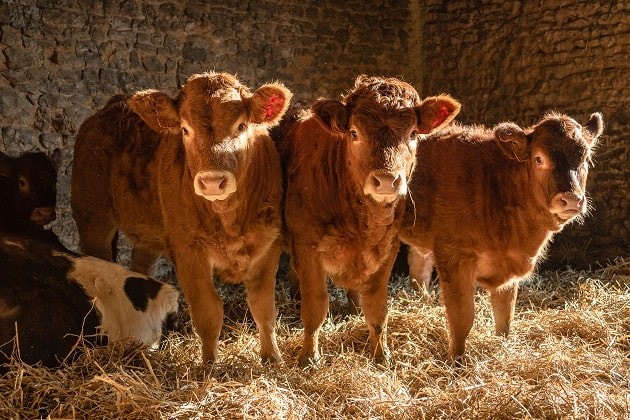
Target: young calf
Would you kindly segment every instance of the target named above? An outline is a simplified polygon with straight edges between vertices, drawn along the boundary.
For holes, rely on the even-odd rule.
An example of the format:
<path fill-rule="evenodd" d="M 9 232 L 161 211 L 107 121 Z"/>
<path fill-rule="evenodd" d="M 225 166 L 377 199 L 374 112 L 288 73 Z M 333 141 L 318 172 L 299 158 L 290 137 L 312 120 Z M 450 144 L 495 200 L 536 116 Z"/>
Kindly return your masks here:
<path fill-rule="evenodd" d="M 422 101 L 412 86 L 397 79 L 361 76 L 356 79 L 354 88 L 341 100 L 322 99 L 314 103 L 310 111 L 297 118 L 289 119 L 274 133 L 284 166 L 286 191 L 285 214 L 287 237 L 301 293 L 304 342 L 299 358 L 300 364 L 305 365 L 319 358 L 318 335 L 328 310 L 327 275 L 339 286 L 358 292 L 361 307 L 368 323 L 371 352 L 377 362 L 387 362 L 386 328 L 387 316 L 387 284 L 398 247 L 395 221 L 405 207 L 398 205 L 407 192 L 407 185 L 412 173 L 419 135 L 429 133 L 449 123 L 459 111 L 461 105 L 447 96 L 430 97 Z"/>
<path fill-rule="evenodd" d="M 416 172 L 409 188 L 412 200 L 408 200 L 399 238 L 412 247 L 411 277 L 428 283 L 430 260 L 434 260 L 439 276 L 450 332 L 450 356 L 457 361 L 463 356 L 466 338 L 473 324 L 474 312 L 474 292 L 477 284 L 489 290 L 491 299 L 497 334 L 507 335 L 513 315 L 519 280 L 531 274 L 553 235 L 571 221 L 580 219 L 587 211 L 586 180 L 594 148 L 603 130 L 602 114 L 594 113 L 584 127 L 566 115 L 552 113 L 544 116 L 536 125 L 524 129 L 512 123 L 502 123 L 493 128 L 455 126 L 418 144 Z"/>
<path fill-rule="evenodd" d="M 56 189 L 57 171 L 52 161 L 43 152 L 33 152 L 25 153 L 18 157 L 12 157 L 0 152 L 0 232 L 25 233 L 35 226 L 41 226 L 51 222 L 55 219 Z"/>
<path fill-rule="evenodd" d="M 177 322 L 178 304 L 178 291 L 172 286 L 158 282 L 141 274 L 128 271 L 117 264 L 68 252 L 60 252 L 50 244 L 14 235 L 0 234 L 0 351 L 0 364 L 6 362 L 16 346 L 22 361 L 31 364 L 42 362 L 43 366 L 54 367 L 70 353 L 80 335 L 88 342 L 97 343 L 102 335 L 111 341 L 129 338 L 151 345 L 158 343 L 164 332 L 173 328 Z"/>
<path fill-rule="evenodd" d="M 279 156 L 267 132 L 285 113 L 291 97 L 291 92 L 278 82 L 265 85 L 252 92 L 233 76 L 225 73 L 206 73 L 190 76 L 175 100 L 156 90 L 142 91 L 128 97 L 119 95 L 112 98 L 105 107 L 82 124 L 75 143 L 72 185 L 72 209 L 79 233 L 82 252 L 112 261 L 112 241 L 119 229 L 133 242 L 132 269 L 145 273 L 161 253 L 174 261 L 178 281 L 189 304 L 195 327 L 201 339 L 204 363 L 215 361 L 223 319 L 223 304 L 214 287 L 213 278 L 215 274 L 224 282 L 245 284 L 249 306 L 260 332 L 262 361 L 279 361 L 281 356 L 277 347 L 275 329 L 275 275 L 281 249 L 280 236 L 280 214 L 282 178 Z"/>

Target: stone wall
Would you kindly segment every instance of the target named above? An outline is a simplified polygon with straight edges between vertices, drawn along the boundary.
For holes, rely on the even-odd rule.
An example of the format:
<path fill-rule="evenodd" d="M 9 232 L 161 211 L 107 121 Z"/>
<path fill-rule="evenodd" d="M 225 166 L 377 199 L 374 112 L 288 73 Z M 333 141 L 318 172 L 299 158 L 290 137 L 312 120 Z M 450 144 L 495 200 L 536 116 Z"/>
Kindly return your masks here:
<path fill-rule="evenodd" d="M 592 213 L 583 225 L 571 225 L 558 235 L 550 249 L 549 267 L 563 263 L 583 267 L 630 254 L 630 185 L 628 178 L 630 167 L 630 142 L 625 131 L 630 123 L 630 84 L 628 80 L 630 73 L 630 3 L 619 1 L 559 0 L 542 1 L 463 0 L 436 1 L 423 0 L 423 62 L 425 66 L 423 84 L 425 91 L 433 92 L 444 91 L 461 100 L 464 106 L 458 120 L 489 125 L 510 119 L 522 126 L 532 125 L 547 111 L 554 110 L 574 116 L 579 122 L 585 122 L 593 111 L 603 112 L 606 126 L 589 179 L 588 189 L 592 198 Z"/>
<path fill-rule="evenodd" d="M 128 93 L 147 88 L 158 88 L 173 96 L 189 75 L 208 70 L 224 71 L 237 74 L 240 80 L 252 88 L 271 80 L 282 80 L 294 93 L 295 101 L 306 103 L 320 96 L 336 96 L 351 87 L 357 74 L 361 73 L 402 77 L 419 88 L 421 77 L 415 60 L 420 54 L 420 27 L 411 24 L 406 3 L 393 0 L 366 3 L 361 0 L 342 1 L 256 0 L 171 1 L 155 0 L 3 0 L 0 4 L 0 149 L 12 154 L 27 150 L 62 151 L 63 159 L 60 170 L 59 217 L 52 227 L 69 247 L 77 248 L 76 230 L 69 209 L 69 184 L 74 138 L 81 123 L 116 93 Z"/>
<path fill-rule="evenodd" d="M 571 226 L 562 233 L 551 248 L 551 262 L 578 265 L 628 255 L 630 240 L 628 165 L 629 142 L 622 133 L 629 120 L 628 52 L 630 48 L 630 7 L 627 2 L 597 2 L 576 0 L 528 2 L 494 0 L 404 1 L 391 0 L 369 1 L 228 0 L 198 1 L 129 0 L 3 0 L 0 4 L 0 150 L 14 154 L 27 150 L 61 151 L 59 217 L 52 227 L 69 247 L 76 249 L 77 237 L 69 206 L 69 185 L 74 137 L 80 124 L 113 94 L 157 87 L 172 96 L 190 74 L 211 70 L 234 72 L 242 82 L 254 88 L 270 80 L 282 80 L 294 93 L 296 102 L 307 103 L 318 96 L 336 96 L 351 87 L 354 77 L 360 73 L 404 77 L 424 95 L 448 92 L 465 104 L 459 120 L 491 125 L 508 119 L 525 126 L 534 123 L 545 111 L 553 109 L 573 115 L 583 122 L 592 111 L 603 111 L 607 126 L 589 184 L 595 210 L 583 226 Z"/>

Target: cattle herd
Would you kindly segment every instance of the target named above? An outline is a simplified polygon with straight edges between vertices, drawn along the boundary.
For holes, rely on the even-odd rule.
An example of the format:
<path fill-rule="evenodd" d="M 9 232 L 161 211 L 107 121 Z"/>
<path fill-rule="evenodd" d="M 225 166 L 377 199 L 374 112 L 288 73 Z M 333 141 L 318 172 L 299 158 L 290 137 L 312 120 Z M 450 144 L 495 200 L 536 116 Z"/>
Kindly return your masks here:
<path fill-rule="evenodd" d="M 290 110 L 291 92 L 280 82 L 265 84 L 252 91 L 231 74 L 210 72 L 191 76 L 174 99 L 156 89 L 116 96 L 81 125 L 75 141 L 71 188 L 72 213 L 78 229 L 81 254 L 69 251 L 45 225 L 55 219 L 56 169 L 50 158 L 41 152 L 12 157 L 0 153 L 0 365 L 13 358 L 54 367 L 71 357 L 79 339 L 97 345 L 113 340 L 134 339 L 153 346 L 178 322 L 178 289 L 147 276 L 160 255 L 171 260 L 201 343 L 203 363 L 216 361 L 224 307 L 212 280 L 244 285 L 249 307 L 260 334 L 260 360 L 274 364 L 283 361 L 276 340 L 275 275 L 282 251 L 290 256 L 289 280 L 300 299 L 304 341 L 298 358 L 301 367 L 319 362 L 318 339 L 329 305 L 327 278 L 347 290 L 350 303 L 364 315 L 369 333 L 370 354 L 376 363 L 388 365 L 387 328 L 387 286 L 401 243 L 408 245 L 410 277 L 420 284 L 427 283 L 436 267 L 450 334 L 449 354 L 453 363 L 461 363 L 474 316 L 474 293 L 477 285 L 489 290 L 497 335 L 507 335 L 513 316 L 519 281 L 532 273 L 555 232 L 587 214 L 586 178 L 596 143 L 604 128 L 601 113 L 594 113 L 583 126 L 564 114 L 550 113 L 526 129 L 508 121 L 492 128 L 454 123 L 461 105 L 447 94 L 422 98 L 410 84 L 394 78 L 358 76 L 353 87 L 339 99 L 316 99 L 308 110 Z M 131 271 L 115 263 L 118 233 L 123 233 L 133 244 Z"/>

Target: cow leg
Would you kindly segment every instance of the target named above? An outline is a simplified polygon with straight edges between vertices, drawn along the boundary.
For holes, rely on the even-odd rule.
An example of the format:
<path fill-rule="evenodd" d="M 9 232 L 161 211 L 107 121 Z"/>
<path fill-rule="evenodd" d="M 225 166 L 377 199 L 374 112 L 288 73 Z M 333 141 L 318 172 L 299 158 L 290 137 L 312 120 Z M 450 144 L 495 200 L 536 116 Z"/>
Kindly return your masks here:
<path fill-rule="evenodd" d="M 211 267 L 204 249 L 195 247 L 180 247 L 174 246 L 174 261 L 178 282 L 189 305 L 192 319 L 197 333 L 200 337 L 202 344 L 202 357 L 204 363 L 211 363 L 215 361 L 217 355 L 218 341 L 223 321 L 223 303 L 216 291 L 214 286 Z"/>
<path fill-rule="evenodd" d="M 136 242 L 133 247 L 131 261 L 131 270 L 137 272 L 149 275 L 149 271 L 150 272 L 153 265 L 159 256 L 160 254 L 144 244 Z"/>
<path fill-rule="evenodd" d="M 293 251 L 294 265 L 299 282 L 301 297 L 301 314 L 304 332 L 303 346 L 299 356 L 299 362 L 300 366 L 304 367 L 318 360 L 320 356 L 318 345 L 318 338 L 319 332 L 325 320 L 329 305 L 329 299 L 326 281 L 326 274 L 323 269 L 320 262 L 314 254 L 311 247 L 306 246 L 300 247 L 295 246 Z"/>
<path fill-rule="evenodd" d="M 287 277 L 289 284 L 289 288 L 290 298 L 298 301 L 301 300 L 301 296 L 299 286 L 299 281 L 293 263 L 293 259 L 291 259 L 287 273 Z"/>
<path fill-rule="evenodd" d="M 510 325 L 513 318 L 518 289 L 518 282 L 511 282 L 490 292 L 493 314 L 495 322 L 495 331 L 496 335 L 508 336 L 510 329 Z"/>
<path fill-rule="evenodd" d="M 282 358 L 277 345 L 275 326 L 276 326 L 275 283 L 275 277 L 277 270 L 278 262 L 280 255 L 280 249 L 273 247 L 263 259 L 258 270 L 255 270 L 253 278 L 245 283 L 248 305 L 259 330 L 261 346 L 260 356 L 263 363 L 272 363 L 281 362 Z"/>
<path fill-rule="evenodd" d="M 117 236 L 117 229 L 112 220 L 109 224 L 107 218 L 103 220 L 95 223 L 87 223 L 83 224 L 77 223 L 77 227 L 79 236 L 79 246 L 83 254 L 93 256 L 108 261 L 114 261 L 114 250 L 116 246 L 114 240 Z"/>
<path fill-rule="evenodd" d="M 390 256 L 383 265 L 368 281 L 367 285 L 359 291 L 360 297 L 359 301 L 368 326 L 371 354 L 375 362 L 381 364 L 389 366 L 390 353 L 388 348 L 386 339 L 388 310 L 387 306 L 388 288 L 388 284 L 391 273 L 396 257 L 396 252 L 392 252 Z"/>
<path fill-rule="evenodd" d="M 456 363 L 462 362 L 465 349 L 465 341 L 472 327 L 474 319 L 474 300 L 475 282 L 473 276 L 474 263 L 466 259 L 449 262 L 449 255 L 439 261 L 436 254 L 436 259 L 442 292 L 450 334 L 449 356 Z"/>
<path fill-rule="evenodd" d="M 408 259 L 410 282 L 411 287 L 417 292 L 428 293 L 433 267 L 433 257 L 431 252 L 427 250 L 423 250 L 423 252 L 417 248 L 410 246 L 408 253 Z"/>

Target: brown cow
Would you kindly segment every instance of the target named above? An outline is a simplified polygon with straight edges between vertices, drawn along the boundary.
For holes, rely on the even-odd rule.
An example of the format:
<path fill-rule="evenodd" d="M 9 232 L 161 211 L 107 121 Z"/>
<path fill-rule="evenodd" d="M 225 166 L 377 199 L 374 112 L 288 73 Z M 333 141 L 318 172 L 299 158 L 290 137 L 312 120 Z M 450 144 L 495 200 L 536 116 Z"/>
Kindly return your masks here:
<path fill-rule="evenodd" d="M 278 145 L 285 170 L 286 195 L 285 220 L 294 267 L 301 289 L 304 342 L 299 358 L 300 365 L 305 365 L 318 359 L 318 334 L 328 311 L 327 274 L 340 286 L 358 292 L 362 309 L 368 324 L 372 356 L 379 362 L 387 362 L 388 350 L 386 345 L 387 285 L 398 244 L 394 220 L 404 210 L 399 201 L 407 192 L 407 183 L 412 171 L 419 134 L 428 133 L 449 123 L 459 111 L 460 104 L 444 94 L 421 101 L 413 86 L 396 79 L 358 76 L 354 88 L 340 100 L 321 99 L 313 104 L 310 111 L 284 124 L 278 131 Z"/>
<path fill-rule="evenodd" d="M 400 238 L 417 252 L 413 259 L 433 258 L 437 268 L 450 331 L 450 355 L 457 363 L 463 359 L 465 341 L 473 323 L 474 313 L 474 293 L 477 283 L 490 291 L 497 335 L 507 335 L 513 315 L 519 280 L 531 274 L 553 235 L 571 221 L 580 219 L 587 210 L 586 179 L 594 147 L 603 130 L 602 114 L 594 113 L 584 128 L 569 116 L 550 113 L 532 127 L 523 129 L 512 123 L 502 123 L 490 130 L 483 127 L 464 127 L 456 125 L 418 145 L 416 172 L 409 188 L 414 201 L 408 200 Z M 426 282 L 430 275 L 429 264 L 417 264 L 424 274 L 411 272 L 411 276 Z"/>
<path fill-rule="evenodd" d="M 160 253 L 174 260 L 178 280 L 188 302 L 196 329 L 201 338 L 204 362 L 215 361 L 223 317 L 223 304 L 213 285 L 213 274 L 230 283 L 244 282 L 249 306 L 260 332 L 262 361 L 281 361 L 275 334 L 275 274 L 280 253 L 280 208 L 282 184 L 280 161 L 274 145 L 268 135 L 268 128 L 278 122 L 288 107 L 292 93 L 280 83 L 266 84 L 252 93 L 233 76 L 225 73 L 206 73 L 190 76 L 175 100 L 156 90 L 141 91 L 130 97 L 116 96 L 100 111 L 86 120 L 79 131 L 75 147 L 72 184 L 72 208 L 79 232 L 81 248 L 85 253 L 112 261 L 112 242 L 119 228 L 134 244 L 132 258 L 134 271 L 146 272 Z"/>
<path fill-rule="evenodd" d="M 0 232 L 25 233 L 30 230 L 42 226 L 55 220 L 56 191 L 57 171 L 52 161 L 42 152 L 28 152 L 16 157 L 12 157 L 0 152 Z"/>

